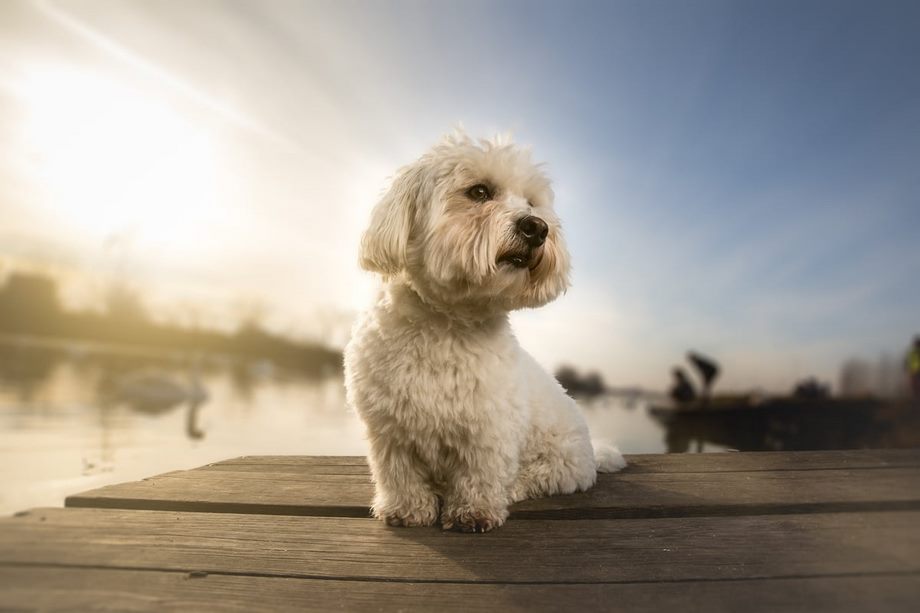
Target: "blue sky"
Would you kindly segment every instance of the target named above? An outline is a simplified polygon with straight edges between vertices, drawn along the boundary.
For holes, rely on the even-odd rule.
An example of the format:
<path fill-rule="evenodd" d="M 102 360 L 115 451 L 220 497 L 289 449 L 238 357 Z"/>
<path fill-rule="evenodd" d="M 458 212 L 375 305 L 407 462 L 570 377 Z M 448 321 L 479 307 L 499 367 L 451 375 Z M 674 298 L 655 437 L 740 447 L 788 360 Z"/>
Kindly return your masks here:
<path fill-rule="evenodd" d="M 367 213 L 394 168 L 412 159 L 459 121 L 477 135 L 510 130 L 548 165 L 575 262 L 575 287 L 555 305 L 515 317 L 522 343 L 550 368 L 562 362 L 600 370 L 612 383 L 664 387 L 670 367 L 692 346 L 724 361 L 726 387 L 787 389 L 796 379 L 813 373 L 833 382 L 843 358 L 901 351 L 920 328 L 920 172 L 920 5 L 912 2 L 670 2 L 214 2 L 179 3 L 105 2 L 14 3 L 5 7 L 8 36 L 0 51 L 8 77 L 0 110 L 0 132 L 30 110 L 17 85 L 35 66 L 64 65 L 94 74 L 161 104 L 213 144 L 217 197 L 201 219 L 223 242 L 212 248 L 153 233 L 153 218 L 112 216 L 89 232 L 50 230 L 42 215 L 0 230 L 10 255 L 34 258 L 54 247 L 58 257 L 90 268 L 102 257 L 98 244 L 109 235 L 130 235 L 132 271 L 172 301 L 178 296 L 257 294 L 294 329 L 315 307 L 353 309 L 366 299 L 373 282 L 356 269 L 353 253 Z M 0 212 L 61 211 L 25 189 L 14 199 L 7 179 Z M 27 184 L 31 175 L 6 160 L 2 176 Z M 162 256 L 167 243 L 176 257 Z"/>

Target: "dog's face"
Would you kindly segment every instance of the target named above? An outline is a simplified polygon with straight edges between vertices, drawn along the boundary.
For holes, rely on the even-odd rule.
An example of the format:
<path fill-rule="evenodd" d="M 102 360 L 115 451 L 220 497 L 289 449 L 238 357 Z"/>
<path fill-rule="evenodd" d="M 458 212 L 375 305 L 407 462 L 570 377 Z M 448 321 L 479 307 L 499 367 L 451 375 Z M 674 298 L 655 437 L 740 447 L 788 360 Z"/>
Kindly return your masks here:
<path fill-rule="evenodd" d="M 460 305 L 505 310 L 539 306 L 553 299 L 568 286 L 569 260 L 558 219 L 553 210 L 553 194 L 548 179 L 530 159 L 529 152 L 500 141 L 473 141 L 462 134 L 448 137 L 414 163 L 400 170 L 390 189 L 373 211 L 371 224 L 362 241 L 361 263 L 364 268 L 389 276 L 404 274 L 422 298 L 444 305 Z"/>

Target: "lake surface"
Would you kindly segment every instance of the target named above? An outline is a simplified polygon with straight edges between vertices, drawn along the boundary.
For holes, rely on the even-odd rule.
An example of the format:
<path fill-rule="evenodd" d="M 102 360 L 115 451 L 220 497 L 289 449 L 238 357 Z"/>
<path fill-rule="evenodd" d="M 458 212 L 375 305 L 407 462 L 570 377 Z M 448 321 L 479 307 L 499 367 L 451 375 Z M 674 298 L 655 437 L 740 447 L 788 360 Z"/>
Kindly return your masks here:
<path fill-rule="evenodd" d="M 306 377 L 283 371 L 264 361 L 242 362 L 220 357 L 150 354 L 141 351 L 116 351 L 86 343 L 4 342 L 0 344 L 0 516 L 36 506 L 60 506 L 67 495 L 108 484 L 134 480 L 173 470 L 186 469 L 241 455 L 272 454 L 337 455 L 365 455 L 367 447 L 361 422 L 345 406 L 343 383 L 340 374 Z M 666 429 L 648 415 L 645 399 L 607 396 L 581 403 L 594 436 L 616 442 L 625 453 L 656 453 L 666 451 Z M 207 398 L 200 402 L 139 399 L 131 385 L 139 381 L 172 387 L 205 390 Z M 694 450 L 717 451 L 725 447 L 700 443 Z"/>

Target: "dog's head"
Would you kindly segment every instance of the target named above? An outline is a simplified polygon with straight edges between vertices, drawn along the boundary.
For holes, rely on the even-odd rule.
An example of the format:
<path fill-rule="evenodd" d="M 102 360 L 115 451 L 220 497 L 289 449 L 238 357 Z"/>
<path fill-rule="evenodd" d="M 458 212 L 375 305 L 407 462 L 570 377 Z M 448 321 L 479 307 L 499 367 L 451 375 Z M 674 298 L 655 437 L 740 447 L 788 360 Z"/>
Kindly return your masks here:
<path fill-rule="evenodd" d="M 422 298 L 445 305 L 465 305 L 504 310 L 539 306 L 553 299 L 568 286 L 569 259 L 559 221 L 553 210 L 553 193 L 548 179 L 530 157 L 529 152 L 501 139 L 476 142 L 460 132 L 446 138 L 414 163 L 400 170 L 389 189 L 372 213 L 371 223 L 362 240 L 360 262 L 364 268 L 390 277 L 404 274 Z"/>

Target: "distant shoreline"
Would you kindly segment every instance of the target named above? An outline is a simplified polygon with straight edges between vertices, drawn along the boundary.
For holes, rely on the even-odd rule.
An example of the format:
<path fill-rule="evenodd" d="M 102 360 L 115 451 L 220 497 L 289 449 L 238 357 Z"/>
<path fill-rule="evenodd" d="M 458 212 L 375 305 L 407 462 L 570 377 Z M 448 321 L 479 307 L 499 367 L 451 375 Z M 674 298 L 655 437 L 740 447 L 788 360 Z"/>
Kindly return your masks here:
<path fill-rule="evenodd" d="M 240 351 L 224 351 L 206 348 L 186 347 L 167 348 L 156 345 L 52 335 L 29 334 L 0 332 L 0 355 L 8 348 L 41 349 L 64 352 L 77 356 L 89 354 L 96 355 L 116 355 L 155 359 L 168 359 L 176 362 L 205 355 L 212 358 L 242 362 L 260 360 L 276 361 L 272 356 Z M 322 364 L 320 371 L 330 372 L 331 361 Z M 342 354 L 329 350 L 324 350 L 337 357 Z"/>
<path fill-rule="evenodd" d="M 53 278 L 43 275 L 17 272 L 12 274 L 0 288 L 0 336 L 11 339 L 13 344 L 29 343 L 49 347 L 65 347 L 69 344 L 83 343 L 85 347 L 154 356 L 185 355 L 199 353 L 271 360 L 277 364 L 311 373 L 328 372 L 332 369 L 342 370 L 342 352 L 316 343 L 293 340 L 265 330 L 257 321 L 246 321 L 233 334 L 202 328 L 190 328 L 153 322 L 137 296 L 127 291 L 116 292 L 106 312 L 83 311 L 77 312 L 66 310 L 59 304 L 57 284 Z"/>

